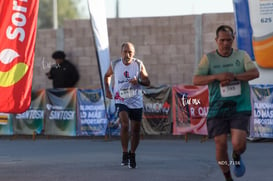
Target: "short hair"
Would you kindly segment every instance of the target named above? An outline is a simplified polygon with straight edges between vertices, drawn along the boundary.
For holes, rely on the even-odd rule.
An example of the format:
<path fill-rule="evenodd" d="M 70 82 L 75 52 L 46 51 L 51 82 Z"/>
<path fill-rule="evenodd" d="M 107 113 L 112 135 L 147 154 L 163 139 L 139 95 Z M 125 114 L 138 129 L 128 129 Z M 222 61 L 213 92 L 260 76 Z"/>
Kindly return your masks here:
<path fill-rule="evenodd" d="M 125 46 L 131 45 L 133 48 L 135 52 L 135 48 L 133 44 L 134 43 L 128 42 L 124 42 L 123 44 L 122 42 L 121 48 L 121 52 Z"/>
<path fill-rule="evenodd" d="M 232 27 L 227 25 L 222 25 L 218 27 L 216 31 L 216 37 L 218 37 L 220 31 L 229 32 L 231 33 L 232 37 L 234 37 L 234 33 Z"/>
<path fill-rule="evenodd" d="M 55 59 L 63 59 L 64 60 L 66 56 L 64 52 L 64 51 L 57 50 L 59 51 L 55 51 L 52 55 L 52 58 Z"/>

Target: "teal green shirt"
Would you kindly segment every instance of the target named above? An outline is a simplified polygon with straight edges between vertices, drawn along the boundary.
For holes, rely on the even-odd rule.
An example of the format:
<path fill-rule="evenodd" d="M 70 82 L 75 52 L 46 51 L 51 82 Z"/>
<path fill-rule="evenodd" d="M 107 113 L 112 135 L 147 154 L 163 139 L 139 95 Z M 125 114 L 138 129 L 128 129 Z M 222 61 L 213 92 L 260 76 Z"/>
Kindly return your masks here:
<path fill-rule="evenodd" d="M 240 112 L 241 113 L 251 114 L 251 109 L 250 90 L 249 86 L 248 81 L 240 81 L 241 87 L 241 94 L 239 95 L 227 97 L 222 97 L 220 91 L 220 81 L 214 81 L 208 84 L 209 94 L 209 107 L 208 118 L 219 117 L 227 117 L 235 114 Z M 233 50 L 232 54 L 228 57 L 223 57 L 218 54 L 217 51 L 211 52 L 203 56 L 194 75 L 210 75 L 222 73 L 226 72 L 230 72 L 236 74 L 242 73 L 248 70 L 255 68 L 255 66 L 246 52 L 241 50 Z"/>

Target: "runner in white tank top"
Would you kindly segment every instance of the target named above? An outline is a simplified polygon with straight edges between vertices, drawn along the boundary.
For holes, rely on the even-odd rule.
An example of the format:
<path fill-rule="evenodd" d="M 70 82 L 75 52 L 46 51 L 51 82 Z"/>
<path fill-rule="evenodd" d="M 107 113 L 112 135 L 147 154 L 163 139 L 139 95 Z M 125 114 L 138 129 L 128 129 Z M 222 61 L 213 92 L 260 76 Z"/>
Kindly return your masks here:
<path fill-rule="evenodd" d="M 131 168 L 136 168 L 135 153 L 139 143 L 140 139 L 140 129 L 142 116 L 143 106 L 143 99 L 141 86 L 150 86 L 150 81 L 143 62 L 135 58 L 134 59 L 135 52 L 134 45 L 129 42 L 124 42 L 121 47 L 121 53 L 122 57 L 118 60 L 114 61 L 107 71 L 104 78 L 105 88 L 106 97 L 111 99 L 114 98 L 115 100 L 115 104 L 121 125 L 121 131 L 120 131 L 122 150 L 123 152 L 121 165 L 127 165 Z M 113 96 L 109 88 L 112 75 L 114 75 L 114 89 Z M 131 122 L 131 136 L 129 136 L 129 119 Z M 129 151 L 128 149 L 129 139 L 131 143 Z"/>
<path fill-rule="evenodd" d="M 123 59 L 119 59 L 113 62 L 112 67 L 114 74 L 114 93 L 113 91 L 114 98 L 116 103 L 124 104 L 130 108 L 142 108 L 143 106 L 142 89 L 140 84 L 132 85 L 129 81 L 135 78 L 139 78 L 140 68 L 144 64 L 140 60 L 133 58 L 131 63 L 129 65 L 125 65 L 122 60 Z"/>

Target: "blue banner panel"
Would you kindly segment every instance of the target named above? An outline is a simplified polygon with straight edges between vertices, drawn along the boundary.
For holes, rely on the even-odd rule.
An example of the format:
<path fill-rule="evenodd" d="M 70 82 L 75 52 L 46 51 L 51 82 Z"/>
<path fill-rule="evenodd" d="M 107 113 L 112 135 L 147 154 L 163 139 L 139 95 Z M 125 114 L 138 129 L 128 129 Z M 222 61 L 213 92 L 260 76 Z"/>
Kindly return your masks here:
<path fill-rule="evenodd" d="M 120 134 L 121 125 L 120 124 L 118 115 L 116 111 L 115 103 L 114 99 L 107 99 L 106 105 L 107 103 L 107 108 L 108 122 L 109 120 L 108 126 L 106 132 L 107 135 L 112 136 L 119 136 Z"/>
<path fill-rule="evenodd" d="M 250 137 L 257 138 L 273 138 L 273 85 L 252 85 L 251 87 L 252 103 L 252 117 L 250 123 Z"/>
<path fill-rule="evenodd" d="M 77 115 L 78 119 L 77 135 L 82 136 L 92 135 L 99 136 L 105 135 L 108 122 L 106 114 L 106 109 L 104 103 L 104 99 L 102 89 L 90 90 L 86 90 L 78 89 L 77 94 Z"/>
<path fill-rule="evenodd" d="M 253 50 L 252 41 L 252 30 L 250 20 L 249 11 L 248 0 L 233 0 L 234 10 L 235 19 L 236 31 L 237 46 L 238 48 L 246 51 L 250 56 L 253 61 L 255 59 Z"/>

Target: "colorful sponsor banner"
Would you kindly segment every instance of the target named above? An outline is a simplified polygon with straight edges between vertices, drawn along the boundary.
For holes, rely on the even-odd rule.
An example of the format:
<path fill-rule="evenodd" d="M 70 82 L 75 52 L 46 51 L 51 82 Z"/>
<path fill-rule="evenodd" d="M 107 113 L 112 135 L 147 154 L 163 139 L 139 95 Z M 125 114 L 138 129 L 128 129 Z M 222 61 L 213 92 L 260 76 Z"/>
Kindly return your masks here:
<path fill-rule="evenodd" d="M 273 68 L 273 53 L 272 55 L 273 47 L 273 0 L 233 0 L 235 9 L 235 16 L 237 31 L 236 30 L 238 37 L 236 38 L 243 41 L 238 41 L 238 47 L 240 48 L 249 50 L 251 45 L 252 46 L 255 58 L 254 58 L 259 66 L 265 68 Z M 249 37 L 252 37 L 251 42 L 248 41 Z M 253 53 L 248 51 L 250 55 Z"/>
<path fill-rule="evenodd" d="M 84 136 L 91 135 L 100 136 L 105 135 L 108 121 L 106 115 L 106 111 L 104 103 L 104 99 L 102 91 L 102 89 L 92 90 L 85 90 L 79 89 L 77 92 L 77 110 L 78 114 L 77 115 L 78 119 L 77 123 L 78 123 L 77 135 Z"/>
<path fill-rule="evenodd" d="M 14 114 L 13 117 L 13 122 L 14 134 L 18 134 L 31 135 L 34 133 L 37 134 L 41 134 L 44 127 L 44 118 L 45 98 L 45 90 L 43 89 L 44 90 L 33 91 L 31 95 L 32 98 L 31 105 L 28 110 L 23 113 L 19 114 Z"/>
<path fill-rule="evenodd" d="M 273 47 L 273 0 L 248 0 L 249 6 L 249 10 L 251 26 L 253 31 L 253 46 L 255 58 L 258 65 L 264 68 L 273 68 L 273 53 L 272 55 Z"/>
<path fill-rule="evenodd" d="M 143 115 L 142 126 L 144 133 L 144 134 L 151 135 L 167 135 L 171 134 L 172 127 L 171 110 L 171 100 L 172 102 L 171 95 L 172 97 L 171 91 L 171 87 L 167 86 L 159 86 L 161 87 L 156 87 L 144 88 L 143 91 L 144 94 L 143 99 L 144 104 L 143 111 Z"/>
<path fill-rule="evenodd" d="M 33 66 L 35 46 L 38 9 L 39 0 L 31 1 L 23 0 L 1 0 L 0 3 L 0 28 L 0 40 L 1 38 L 0 50 L 0 112 L 13 113 L 21 113 L 27 110 L 31 102 L 31 89 L 33 73 Z"/>
<path fill-rule="evenodd" d="M 252 106 L 252 115 L 250 123 L 250 137 L 259 138 L 273 138 L 273 85 L 253 85 L 251 86 Z"/>
<path fill-rule="evenodd" d="M 8 123 L 8 115 L 10 114 L 4 113 L 0 113 L 0 125 L 7 125 Z"/>
<path fill-rule="evenodd" d="M 59 89 L 47 89 L 46 91 L 45 120 L 45 134 L 48 135 L 54 135 L 71 136 L 75 136 L 76 134 L 76 93 L 77 89 L 75 88 L 61 88 Z"/>
<path fill-rule="evenodd" d="M 190 133 L 202 135 L 207 135 L 206 117 L 208 112 L 209 103 L 208 96 L 208 90 L 207 86 L 203 86 L 181 85 L 176 85 L 178 86 L 173 86 L 172 91 L 173 115 L 173 134 L 176 135 Z"/>
<path fill-rule="evenodd" d="M 0 113 L 0 135 L 12 135 L 13 133 L 12 115 L 7 113 Z"/>

